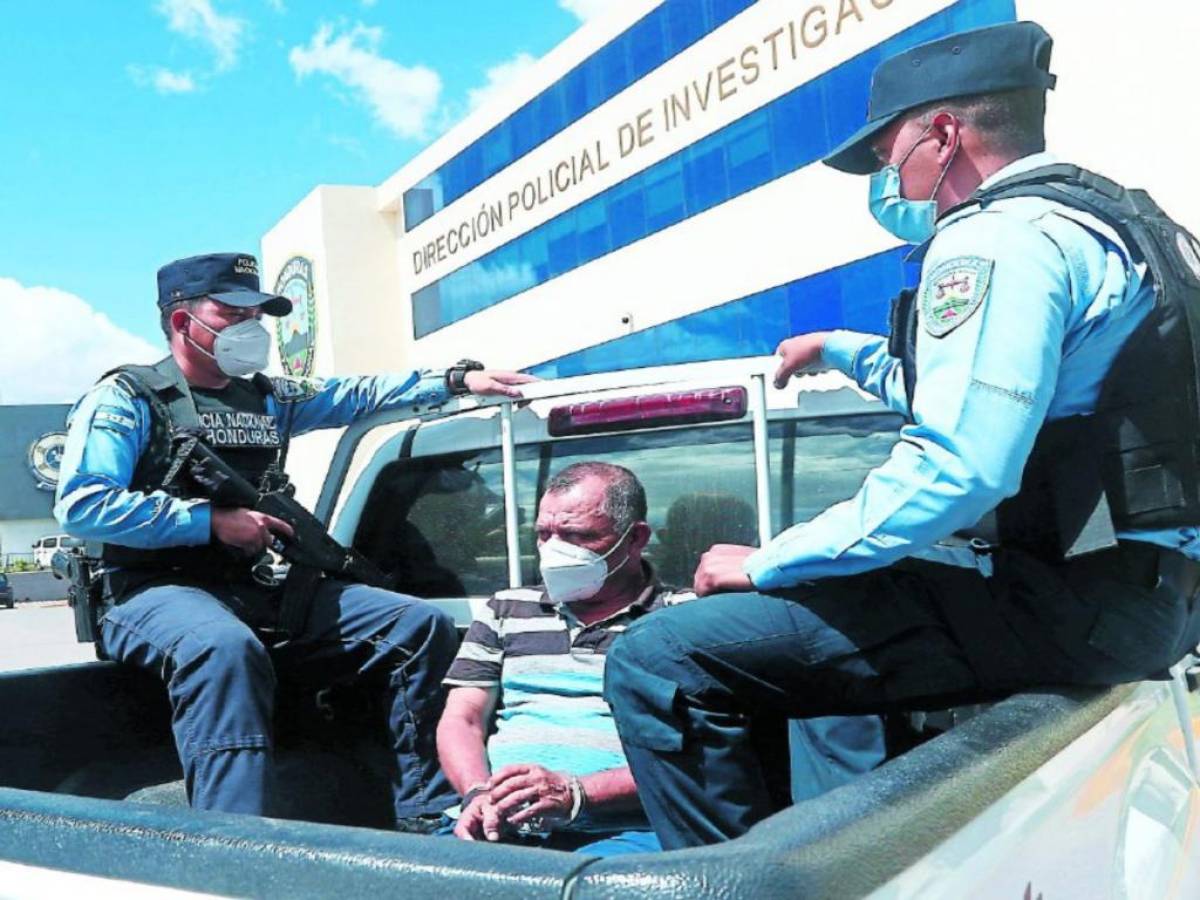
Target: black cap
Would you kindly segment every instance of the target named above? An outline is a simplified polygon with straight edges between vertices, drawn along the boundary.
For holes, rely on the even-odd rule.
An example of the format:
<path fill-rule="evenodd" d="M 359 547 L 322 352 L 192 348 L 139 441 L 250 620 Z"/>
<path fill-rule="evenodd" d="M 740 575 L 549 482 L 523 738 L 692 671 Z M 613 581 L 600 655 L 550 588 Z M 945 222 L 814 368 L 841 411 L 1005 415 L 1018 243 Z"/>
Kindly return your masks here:
<path fill-rule="evenodd" d="M 822 160 L 833 168 L 854 174 L 868 174 L 880 168 L 870 141 L 907 111 L 935 101 L 977 94 L 1031 88 L 1053 89 L 1057 77 L 1048 72 L 1053 40 L 1041 26 L 1033 22 L 1015 22 L 956 33 L 912 48 L 879 64 L 872 77 L 867 123 Z"/>
<path fill-rule="evenodd" d="M 219 253 L 174 260 L 158 270 L 158 304 L 160 308 L 177 301 L 207 296 L 231 306 L 242 307 L 262 306 L 264 313 L 275 316 L 285 316 L 292 310 L 292 302 L 287 297 L 262 293 L 260 287 L 258 262 L 253 255 L 241 253 Z"/>

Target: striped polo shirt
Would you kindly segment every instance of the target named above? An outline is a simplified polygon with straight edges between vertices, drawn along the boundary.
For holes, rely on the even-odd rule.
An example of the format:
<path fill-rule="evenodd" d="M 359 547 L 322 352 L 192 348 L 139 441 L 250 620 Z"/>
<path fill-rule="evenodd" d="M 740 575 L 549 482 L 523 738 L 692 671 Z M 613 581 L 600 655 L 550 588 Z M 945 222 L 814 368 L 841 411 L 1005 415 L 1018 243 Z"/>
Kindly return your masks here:
<path fill-rule="evenodd" d="M 647 566 L 649 585 L 630 605 L 606 619 L 584 626 L 566 605 L 554 605 L 542 589 L 523 588 L 501 591 L 492 597 L 470 627 L 444 682 L 448 686 L 499 687 L 500 694 L 494 732 L 487 741 L 487 752 L 493 772 L 508 764 L 538 764 L 548 769 L 580 776 L 627 765 L 609 706 L 602 697 L 605 656 L 613 641 L 638 617 L 691 595 L 676 595 L 656 583 Z"/>

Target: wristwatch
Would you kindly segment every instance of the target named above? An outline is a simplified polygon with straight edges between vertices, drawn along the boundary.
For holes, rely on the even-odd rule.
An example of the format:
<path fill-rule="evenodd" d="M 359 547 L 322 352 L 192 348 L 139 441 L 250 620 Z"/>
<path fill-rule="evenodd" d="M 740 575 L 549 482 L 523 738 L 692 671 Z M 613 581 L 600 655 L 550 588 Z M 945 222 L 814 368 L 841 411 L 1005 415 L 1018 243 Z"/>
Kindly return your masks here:
<path fill-rule="evenodd" d="M 465 382 L 466 373 L 473 371 L 481 371 L 486 367 L 479 361 L 468 359 L 462 359 L 446 370 L 445 379 L 446 387 L 451 395 L 462 395 L 471 393 Z"/>

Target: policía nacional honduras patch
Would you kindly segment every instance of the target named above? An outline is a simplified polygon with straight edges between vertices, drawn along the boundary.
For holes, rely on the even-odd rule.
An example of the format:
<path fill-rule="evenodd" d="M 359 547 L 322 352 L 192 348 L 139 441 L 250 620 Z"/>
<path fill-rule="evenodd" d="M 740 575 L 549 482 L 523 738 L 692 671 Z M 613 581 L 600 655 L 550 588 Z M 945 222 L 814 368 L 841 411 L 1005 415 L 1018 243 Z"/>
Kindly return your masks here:
<path fill-rule="evenodd" d="M 939 264 L 924 281 L 922 288 L 920 313 L 924 328 L 934 337 L 944 337 L 972 316 L 982 304 L 989 290 L 994 261 L 977 256 L 965 256 L 949 259 Z"/>

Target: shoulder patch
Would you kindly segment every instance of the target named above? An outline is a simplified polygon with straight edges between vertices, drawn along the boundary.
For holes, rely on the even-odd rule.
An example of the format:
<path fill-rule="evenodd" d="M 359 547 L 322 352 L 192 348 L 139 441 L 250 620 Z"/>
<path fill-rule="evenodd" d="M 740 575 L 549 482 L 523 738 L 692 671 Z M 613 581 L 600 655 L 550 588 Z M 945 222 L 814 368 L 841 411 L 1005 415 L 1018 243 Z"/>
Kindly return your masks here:
<path fill-rule="evenodd" d="M 277 400 L 284 402 L 295 402 L 310 399 L 318 394 L 323 387 L 324 381 L 318 378 L 298 378 L 276 377 L 271 379 L 274 394 Z"/>
<path fill-rule="evenodd" d="M 136 422 L 127 411 L 116 407 L 102 405 L 97 407 L 92 420 L 94 427 L 103 428 L 123 434 L 130 434 L 136 429 Z"/>
<path fill-rule="evenodd" d="M 989 291 L 994 261 L 976 256 L 964 256 L 950 259 L 938 264 L 922 282 L 920 300 L 920 315 L 923 326 L 928 333 L 937 338 L 945 336 L 962 324 L 981 306 Z"/>

